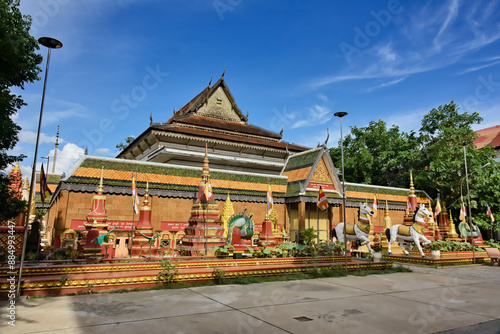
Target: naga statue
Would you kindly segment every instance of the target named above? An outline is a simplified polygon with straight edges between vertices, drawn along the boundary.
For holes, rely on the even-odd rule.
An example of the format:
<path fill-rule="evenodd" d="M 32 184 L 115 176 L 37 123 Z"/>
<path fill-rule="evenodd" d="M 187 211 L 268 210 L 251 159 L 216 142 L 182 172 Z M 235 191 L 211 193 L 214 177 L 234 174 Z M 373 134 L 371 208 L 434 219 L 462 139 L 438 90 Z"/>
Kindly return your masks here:
<path fill-rule="evenodd" d="M 254 234 L 254 224 L 251 213 L 248 216 L 246 207 L 243 212 L 237 213 L 231 216 L 228 220 L 228 231 L 226 245 L 229 245 L 235 243 L 239 243 L 242 239 L 251 241 Z"/>

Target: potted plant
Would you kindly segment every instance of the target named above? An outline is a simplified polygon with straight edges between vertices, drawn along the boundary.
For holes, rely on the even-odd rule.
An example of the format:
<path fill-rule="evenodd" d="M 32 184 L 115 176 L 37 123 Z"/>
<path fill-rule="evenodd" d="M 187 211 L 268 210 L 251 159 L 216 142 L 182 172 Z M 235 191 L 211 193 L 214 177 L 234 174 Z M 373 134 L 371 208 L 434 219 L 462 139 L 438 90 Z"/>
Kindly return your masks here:
<path fill-rule="evenodd" d="M 375 262 L 377 262 L 381 260 L 382 256 L 382 246 L 379 244 L 375 244 L 372 246 L 373 254 L 373 258 Z"/>
<path fill-rule="evenodd" d="M 433 258 L 437 259 L 441 258 L 440 257 L 441 244 L 437 242 L 432 242 L 429 246 L 429 247 L 431 250 L 431 254 Z"/>

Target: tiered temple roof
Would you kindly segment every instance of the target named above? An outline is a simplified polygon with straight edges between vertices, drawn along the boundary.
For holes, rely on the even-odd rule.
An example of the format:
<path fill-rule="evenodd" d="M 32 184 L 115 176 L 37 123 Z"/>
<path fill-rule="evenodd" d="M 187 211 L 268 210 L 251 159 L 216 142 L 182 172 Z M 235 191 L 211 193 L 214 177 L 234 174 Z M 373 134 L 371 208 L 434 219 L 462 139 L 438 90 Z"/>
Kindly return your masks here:
<path fill-rule="evenodd" d="M 213 86 L 209 86 L 178 111 L 174 111 L 173 116 L 164 123 L 153 123 L 152 118 L 149 128 L 145 131 L 117 156 L 117 158 L 155 162 L 168 163 L 184 166 L 202 166 L 205 144 L 211 152 L 210 156 L 211 166 L 217 168 L 267 174 L 279 174 L 287 157 L 291 154 L 307 150 L 307 148 L 282 141 L 282 133 L 276 133 L 248 123 L 248 116 L 244 116 L 236 104 L 222 76 Z"/>

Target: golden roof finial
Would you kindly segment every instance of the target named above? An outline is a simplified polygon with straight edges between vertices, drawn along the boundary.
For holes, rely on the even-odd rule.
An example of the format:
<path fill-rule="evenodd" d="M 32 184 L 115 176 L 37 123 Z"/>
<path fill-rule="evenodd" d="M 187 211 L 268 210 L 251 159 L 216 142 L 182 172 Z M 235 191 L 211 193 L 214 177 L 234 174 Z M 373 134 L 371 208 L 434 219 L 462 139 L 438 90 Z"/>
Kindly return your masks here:
<path fill-rule="evenodd" d="M 147 180 L 145 192 L 143 204 L 146 206 L 149 204 L 149 180 Z"/>
<path fill-rule="evenodd" d="M 100 180 L 98 191 L 98 194 L 103 194 L 103 171 L 104 167 L 102 165 Z"/>
<path fill-rule="evenodd" d="M 206 142 L 205 150 L 205 154 L 203 168 L 202 177 L 204 180 L 208 180 L 210 174 L 209 173 L 209 162 L 207 153 L 208 145 Z"/>

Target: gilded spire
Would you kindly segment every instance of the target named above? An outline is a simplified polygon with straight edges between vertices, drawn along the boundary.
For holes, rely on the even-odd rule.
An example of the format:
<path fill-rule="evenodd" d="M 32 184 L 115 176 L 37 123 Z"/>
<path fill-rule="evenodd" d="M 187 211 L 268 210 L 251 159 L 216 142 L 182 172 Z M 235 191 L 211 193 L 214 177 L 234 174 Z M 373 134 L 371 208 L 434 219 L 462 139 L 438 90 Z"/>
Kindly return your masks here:
<path fill-rule="evenodd" d="M 206 142 L 205 152 L 204 163 L 203 167 L 203 171 L 202 176 L 203 180 L 208 180 L 210 174 L 209 173 L 209 162 L 207 154 L 207 144 Z"/>
<path fill-rule="evenodd" d="M 147 181 L 145 192 L 143 204 L 146 206 L 150 205 L 149 204 L 149 181 Z"/>
<path fill-rule="evenodd" d="M 103 194 L 103 171 L 104 167 L 102 165 L 102 167 L 101 173 L 99 186 L 98 190 L 98 194 Z"/>
<path fill-rule="evenodd" d="M 410 171 L 410 195 L 411 197 L 415 197 L 414 186 L 413 182 L 412 171 Z"/>
<path fill-rule="evenodd" d="M 55 145 L 54 155 L 53 162 L 52 174 L 56 174 L 55 173 L 56 162 L 58 145 L 59 131 L 59 124 L 57 128 L 57 129 Z M 48 171 L 47 172 L 48 174 Z"/>

